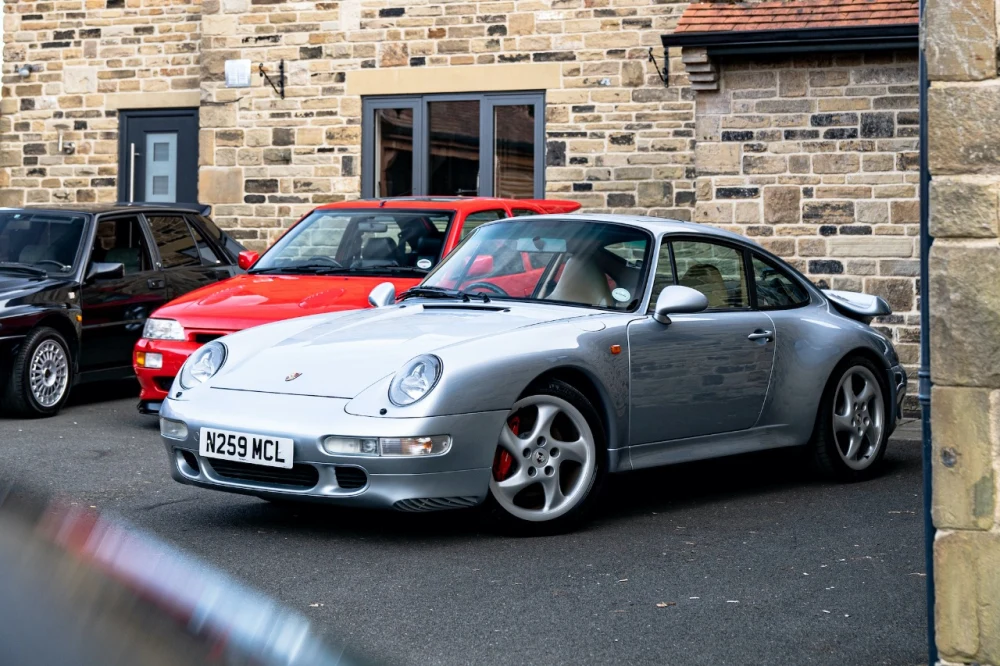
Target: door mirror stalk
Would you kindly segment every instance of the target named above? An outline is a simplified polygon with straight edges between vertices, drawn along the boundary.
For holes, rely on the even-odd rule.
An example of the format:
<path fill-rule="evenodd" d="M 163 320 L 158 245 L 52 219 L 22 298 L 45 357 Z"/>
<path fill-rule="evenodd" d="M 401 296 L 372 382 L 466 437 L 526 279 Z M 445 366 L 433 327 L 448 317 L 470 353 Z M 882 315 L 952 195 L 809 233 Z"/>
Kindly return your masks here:
<path fill-rule="evenodd" d="M 705 311 L 708 307 L 708 300 L 704 294 L 694 289 L 678 285 L 672 285 L 663 289 L 657 298 L 654 310 L 654 319 L 662 324 L 667 325 L 671 323 L 670 315 L 695 313 Z"/>

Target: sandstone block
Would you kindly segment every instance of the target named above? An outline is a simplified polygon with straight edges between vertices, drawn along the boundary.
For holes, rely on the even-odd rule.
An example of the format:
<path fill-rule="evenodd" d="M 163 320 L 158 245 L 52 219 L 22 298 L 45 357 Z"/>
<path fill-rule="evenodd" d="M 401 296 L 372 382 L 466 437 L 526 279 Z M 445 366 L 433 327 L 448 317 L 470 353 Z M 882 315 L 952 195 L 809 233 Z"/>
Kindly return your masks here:
<path fill-rule="evenodd" d="M 763 155 L 746 155 L 743 159 L 743 171 L 747 174 L 770 174 L 783 173 L 787 171 L 787 159 L 785 156 Z"/>
<path fill-rule="evenodd" d="M 4 189 L 0 189 L 0 207 L 19 207 L 24 205 L 24 190 L 20 189 L 13 189 L 8 188 Z"/>
<path fill-rule="evenodd" d="M 740 145 L 735 143 L 698 143 L 695 148 L 695 163 L 697 171 L 701 175 L 734 174 L 739 173 L 740 165 Z"/>
<path fill-rule="evenodd" d="M 397 67 L 409 65 L 409 51 L 406 42 L 388 42 L 380 45 L 380 67 Z"/>
<path fill-rule="evenodd" d="M 995 183 L 974 182 L 943 178 L 936 178 L 931 181 L 929 201 L 930 211 L 930 231 L 933 237 L 995 237 L 997 233 L 998 216 L 1000 216 L 1000 187 Z"/>
<path fill-rule="evenodd" d="M 882 201 L 860 201 L 855 203 L 857 216 L 857 221 L 866 224 L 881 224 L 889 222 L 889 203 Z"/>
<path fill-rule="evenodd" d="M 928 91 L 928 149 L 931 172 L 937 177 L 943 174 L 1000 173 L 1000 136 L 996 131 L 996 120 L 1000 115 L 1000 85 L 957 87 L 953 86 L 933 87 Z"/>
<path fill-rule="evenodd" d="M 932 245 L 929 271 L 931 370 L 935 384 L 959 386 L 1000 387 L 1000 346 L 996 341 L 996 331 L 1000 329 L 1000 254 L 995 246 L 959 245 L 939 242 Z"/>
<path fill-rule="evenodd" d="M 202 105 L 199 111 L 199 123 L 202 128 L 231 128 L 236 126 L 237 112 L 236 104 L 216 104 L 214 105 Z"/>
<path fill-rule="evenodd" d="M 979 80 L 996 77 L 997 72 L 996 50 L 997 34 L 995 19 L 995 3 L 991 0 L 927 0 L 925 8 L 925 46 L 928 78 L 938 81 L 960 81 Z"/>
<path fill-rule="evenodd" d="M 784 70 L 780 73 L 779 80 L 779 95 L 783 97 L 801 97 L 805 95 L 807 91 L 807 72 L 803 70 Z"/>
<path fill-rule="evenodd" d="M 771 224 L 794 224 L 800 222 L 800 213 L 801 189 L 796 186 L 769 186 L 764 188 L 763 200 L 764 204 L 764 222 Z"/>
<path fill-rule="evenodd" d="M 913 256 L 914 250 L 914 239 L 905 238 L 870 236 L 864 237 L 836 237 L 829 240 L 829 252 L 831 257 L 843 257 L 847 258 L 868 257 L 876 258 L 895 257 L 903 258 Z"/>
<path fill-rule="evenodd" d="M 955 532 L 939 536 L 934 543 L 935 583 L 936 598 L 935 617 L 937 647 L 942 656 L 952 661 L 964 661 L 974 658 L 979 651 L 978 584 L 978 549 L 980 542 L 979 533 Z"/>
<path fill-rule="evenodd" d="M 97 91 L 97 67 L 66 67 L 63 71 L 63 92 L 68 94 L 71 93 L 92 93 Z"/>
<path fill-rule="evenodd" d="M 911 200 L 909 201 L 893 201 L 891 204 L 891 220 L 893 224 L 919 224 L 920 220 L 920 206 L 919 201 Z"/>
<path fill-rule="evenodd" d="M 242 168 L 223 168 L 203 167 L 199 169 L 199 181 L 198 188 L 199 200 L 214 204 L 226 204 L 241 203 L 243 199 L 243 185 Z"/>
<path fill-rule="evenodd" d="M 638 184 L 638 205 L 644 207 L 663 207 L 672 205 L 673 187 L 672 183 L 665 181 L 645 181 Z"/>
<path fill-rule="evenodd" d="M 1000 392 L 987 389 L 936 386 L 932 388 L 933 449 L 932 464 L 934 493 L 932 510 L 935 526 L 939 529 L 987 529 L 992 526 L 995 500 L 995 483 L 991 454 L 995 443 L 991 434 L 991 423 L 996 417 L 996 412 L 991 413 L 991 393 L 995 401 Z"/>
<path fill-rule="evenodd" d="M 831 154 L 818 154 L 813 156 L 812 160 L 813 172 L 820 174 L 847 173 L 855 172 L 860 169 L 860 158 L 857 154 L 843 153 L 835 153 Z"/>

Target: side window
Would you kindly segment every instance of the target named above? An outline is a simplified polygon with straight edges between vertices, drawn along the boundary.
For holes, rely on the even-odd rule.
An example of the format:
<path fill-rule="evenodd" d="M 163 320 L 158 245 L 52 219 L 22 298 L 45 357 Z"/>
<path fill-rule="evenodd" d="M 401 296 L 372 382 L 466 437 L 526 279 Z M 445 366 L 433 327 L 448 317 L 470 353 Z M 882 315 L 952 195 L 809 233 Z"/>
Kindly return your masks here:
<path fill-rule="evenodd" d="M 520 208 L 513 208 L 512 211 L 512 217 L 529 216 L 533 216 L 540 214 L 538 212 L 530 209 Z"/>
<path fill-rule="evenodd" d="M 790 308 L 806 304 L 809 300 L 809 294 L 800 284 L 770 262 L 758 256 L 753 256 L 752 265 L 754 275 L 758 309 L 764 310 Z"/>
<path fill-rule="evenodd" d="M 195 241 L 201 261 L 202 265 L 209 266 L 214 266 L 223 263 L 211 245 L 203 237 L 196 226 L 189 223 L 191 233 Z"/>
<path fill-rule="evenodd" d="M 505 218 L 507 216 L 505 211 L 501 210 L 490 210 L 472 213 L 468 215 L 465 220 L 461 232 L 461 238 L 465 238 L 476 228 L 484 223 Z"/>
<path fill-rule="evenodd" d="M 696 241 L 671 241 L 679 284 L 698 290 L 707 297 L 710 309 L 741 309 L 749 307 L 748 296 L 742 251 L 720 244 Z"/>
<path fill-rule="evenodd" d="M 92 257 L 93 262 L 123 263 L 125 275 L 129 275 L 151 270 L 152 264 L 145 237 L 138 218 L 133 216 L 110 219 L 101 219 L 97 226 Z"/>
<path fill-rule="evenodd" d="M 676 284 L 674 277 L 673 269 L 669 251 L 669 242 L 665 240 L 660 245 L 659 253 L 654 276 L 652 292 L 647 312 L 651 314 L 655 311 L 656 300 L 662 290 L 668 286 Z"/>
<path fill-rule="evenodd" d="M 155 242 L 161 255 L 162 267 L 166 269 L 202 265 L 202 259 L 194 238 L 184 217 L 180 215 L 156 215 L 148 217 Z"/>

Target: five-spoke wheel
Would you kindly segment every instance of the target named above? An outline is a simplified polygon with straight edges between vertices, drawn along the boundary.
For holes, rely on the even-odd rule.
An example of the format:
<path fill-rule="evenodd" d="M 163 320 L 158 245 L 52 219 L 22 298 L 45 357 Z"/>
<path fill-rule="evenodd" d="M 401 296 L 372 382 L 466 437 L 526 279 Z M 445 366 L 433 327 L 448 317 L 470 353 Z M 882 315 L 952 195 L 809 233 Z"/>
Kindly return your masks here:
<path fill-rule="evenodd" d="M 887 435 L 887 414 L 883 387 L 877 377 L 878 369 L 864 357 L 849 358 L 834 375 L 824 395 L 813 438 L 814 451 L 821 470 L 831 475 L 849 480 L 860 480 L 874 473 L 885 452 Z"/>
<path fill-rule="evenodd" d="M 560 381 L 551 381 L 534 389 L 514 405 L 499 436 L 490 483 L 490 494 L 499 514 L 510 522 L 550 526 L 547 530 L 576 521 L 593 500 L 595 489 L 604 472 L 604 438 L 599 419 L 592 406 L 579 391 Z"/>

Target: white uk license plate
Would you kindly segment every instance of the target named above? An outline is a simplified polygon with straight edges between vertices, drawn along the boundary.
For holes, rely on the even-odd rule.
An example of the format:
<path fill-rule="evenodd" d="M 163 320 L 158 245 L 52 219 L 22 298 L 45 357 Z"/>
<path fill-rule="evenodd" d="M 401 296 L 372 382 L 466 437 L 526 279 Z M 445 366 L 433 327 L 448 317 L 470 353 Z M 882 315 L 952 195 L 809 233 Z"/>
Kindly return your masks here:
<path fill-rule="evenodd" d="M 293 439 L 210 428 L 202 428 L 200 432 L 199 451 L 201 456 L 235 461 L 266 466 L 292 468 L 293 464 Z"/>

